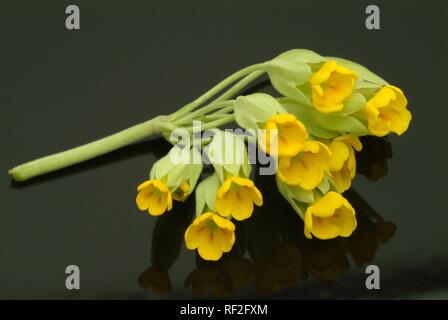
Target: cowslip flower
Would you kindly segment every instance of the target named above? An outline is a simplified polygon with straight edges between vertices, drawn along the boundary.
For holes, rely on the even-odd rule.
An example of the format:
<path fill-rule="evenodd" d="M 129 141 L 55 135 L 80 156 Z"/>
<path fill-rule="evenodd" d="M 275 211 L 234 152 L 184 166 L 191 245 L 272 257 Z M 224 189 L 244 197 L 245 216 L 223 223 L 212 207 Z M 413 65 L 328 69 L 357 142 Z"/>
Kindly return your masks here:
<path fill-rule="evenodd" d="M 310 80 L 312 95 L 312 100 L 313 104 L 318 111 L 325 113 L 329 113 L 343 110 L 343 102 L 352 94 L 357 77 L 358 77 L 356 73 L 350 69 L 342 66 L 334 61 L 327 61 L 322 66 L 311 78 Z"/>
<path fill-rule="evenodd" d="M 165 183 L 159 180 L 153 179 L 145 181 L 139 185 L 137 189 L 138 193 L 136 200 L 137 205 L 139 210 L 143 211 L 147 210 L 149 214 L 155 216 L 159 216 L 166 212 L 172 210 L 172 195 Z"/>
<path fill-rule="evenodd" d="M 253 210 L 253 205 L 261 206 L 263 202 L 262 194 L 250 179 L 237 176 L 233 176 L 226 179 L 224 182 L 219 188 L 216 194 L 215 207 L 219 214 L 225 217 L 231 216 L 235 219 L 239 221 L 249 218 L 252 214 Z"/>
<path fill-rule="evenodd" d="M 359 151 L 362 149 L 362 145 L 358 137 L 351 135 L 342 135 L 332 140 L 332 142 L 328 145 L 331 153 L 330 168 L 331 177 L 335 184 L 339 192 L 343 192 L 350 188 L 352 179 L 355 177 L 356 171 L 356 160 L 354 150 Z"/>
<path fill-rule="evenodd" d="M 407 100 L 401 89 L 394 86 L 388 85 L 380 89 L 373 98 L 370 99 L 363 110 L 364 115 L 367 118 L 369 131 L 374 135 L 379 136 L 383 136 L 388 134 L 391 132 L 401 135 L 407 130 L 412 117 L 411 114 L 407 108 Z"/>
<path fill-rule="evenodd" d="M 212 212 L 207 212 L 198 216 L 188 228 L 185 233 L 185 240 L 187 248 L 191 250 L 198 249 L 198 253 L 203 259 L 216 261 L 219 260 L 224 252 L 229 252 L 232 248 L 235 241 L 235 225 L 230 220 L 223 218 L 217 214 Z"/>
<path fill-rule="evenodd" d="M 304 233 L 307 238 L 311 239 L 313 236 L 322 240 L 335 238 L 339 236 L 344 237 L 349 237 L 356 228 L 357 224 L 354 208 L 351 205 L 341 194 L 333 191 L 330 191 L 321 198 L 307 208 L 304 219 Z"/>
<path fill-rule="evenodd" d="M 189 181 L 184 181 L 172 194 L 172 198 L 177 201 L 184 202 L 187 198 L 189 194 L 190 190 L 190 186 L 188 182 Z"/>
<path fill-rule="evenodd" d="M 324 172 L 329 170 L 330 164 L 330 152 L 327 146 L 320 142 L 316 141 L 305 141 L 302 151 L 293 157 L 284 157 L 280 158 L 277 174 L 282 181 L 290 185 L 297 185 L 306 190 L 311 190 L 317 187 L 324 177 Z"/>
<path fill-rule="evenodd" d="M 269 118 L 265 127 L 265 133 L 260 140 L 260 145 L 265 152 L 272 155 L 292 157 L 302 150 L 304 144 L 308 137 L 307 131 L 304 125 L 292 114 L 276 114 Z"/>

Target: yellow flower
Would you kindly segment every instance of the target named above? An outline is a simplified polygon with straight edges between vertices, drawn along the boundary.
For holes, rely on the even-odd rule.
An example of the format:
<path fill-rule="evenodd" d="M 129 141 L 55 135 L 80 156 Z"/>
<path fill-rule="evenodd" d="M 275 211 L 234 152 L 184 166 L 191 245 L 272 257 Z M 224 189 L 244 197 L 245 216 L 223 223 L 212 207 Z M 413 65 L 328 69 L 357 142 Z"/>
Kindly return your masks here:
<path fill-rule="evenodd" d="M 263 201 L 261 193 L 251 180 L 246 178 L 236 176 L 232 176 L 223 183 L 218 190 L 216 195 L 215 204 L 216 209 L 219 214 L 225 217 L 230 216 L 239 221 L 249 218 L 252 214 L 253 210 L 253 204 L 259 206 L 263 205 Z"/>
<path fill-rule="evenodd" d="M 188 182 L 186 181 L 185 181 L 173 192 L 172 197 L 174 200 L 184 202 L 187 198 L 189 194 L 190 186 Z"/>
<path fill-rule="evenodd" d="M 374 135 L 379 136 L 384 136 L 391 132 L 401 135 L 403 133 L 407 130 L 412 117 L 411 114 L 407 108 L 407 99 L 401 90 L 394 86 L 389 85 L 382 88 L 377 92 L 375 96 L 368 101 L 364 109 L 364 114 L 367 118 L 369 131 Z"/>
<path fill-rule="evenodd" d="M 310 239 L 314 236 L 319 239 L 325 240 L 334 238 L 338 236 L 349 237 L 356 228 L 357 224 L 355 216 L 355 210 L 347 200 L 340 194 L 331 190 L 325 195 L 307 208 L 304 219 L 304 233 L 306 237 Z"/>
<path fill-rule="evenodd" d="M 311 77 L 310 82 L 311 86 L 313 103 L 317 110 L 324 113 L 327 113 L 339 111 L 343 109 L 343 102 L 351 95 L 358 75 L 353 71 L 345 67 L 339 65 L 334 61 L 328 61 Z"/>
<path fill-rule="evenodd" d="M 223 253 L 230 251 L 235 241 L 235 226 L 230 220 L 223 218 L 216 214 L 211 212 L 207 212 L 202 214 L 194 220 L 192 224 L 188 228 L 185 233 L 185 240 L 187 248 L 191 250 L 198 249 L 198 253 L 203 259 L 216 261 L 220 259 Z"/>
<path fill-rule="evenodd" d="M 359 151 L 362 149 L 362 145 L 358 137 L 349 134 L 347 135 L 343 135 L 336 138 L 328 145 L 331 153 L 330 167 L 330 171 L 333 181 L 334 181 L 339 192 L 343 192 L 350 188 L 352 179 L 355 177 L 356 171 L 356 160 L 354 150 Z"/>
<path fill-rule="evenodd" d="M 172 197 L 171 193 L 168 188 L 163 182 L 159 180 L 154 179 L 152 180 L 148 180 L 139 185 L 137 189 L 138 193 L 136 200 L 137 205 L 140 211 L 144 211 L 148 210 L 149 214 L 154 216 L 158 216 L 162 214 L 166 211 L 170 211 L 172 208 Z"/>
<path fill-rule="evenodd" d="M 285 156 L 293 156 L 300 152 L 308 136 L 305 126 L 292 114 L 277 114 L 270 117 L 267 122 L 265 128 L 265 135 L 260 140 L 261 146 L 265 152 L 272 155 Z M 274 137 L 274 141 L 270 140 Z M 274 145 L 276 141 L 278 145 Z M 270 146 L 272 142 L 273 146 Z"/>
<path fill-rule="evenodd" d="M 298 185 L 302 188 L 308 190 L 314 189 L 322 180 L 324 176 L 324 172 L 328 170 L 330 165 L 330 152 L 327 146 L 320 142 L 316 141 L 306 141 L 304 147 L 299 154 L 291 158 L 287 157 L 283 157 L 279 159 L 278 175 L 281 180 L 290 185 Z"/>

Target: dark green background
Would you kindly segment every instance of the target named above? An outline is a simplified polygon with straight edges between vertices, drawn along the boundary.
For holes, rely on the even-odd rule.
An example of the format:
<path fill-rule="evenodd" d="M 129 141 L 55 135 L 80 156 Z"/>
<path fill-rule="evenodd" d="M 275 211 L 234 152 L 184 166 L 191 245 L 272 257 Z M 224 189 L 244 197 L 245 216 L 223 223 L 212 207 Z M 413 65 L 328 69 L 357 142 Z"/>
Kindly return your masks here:
<path fill-rule="evenodd" d="M 392 137 L 393 154 L 387 177 L 373 184 L 360 175 L 354 183 L 357 190 L 387 220 L 395 222 L 398 227 L 395 237 L 378 251 L 374 261 L 381 269 L 381 291 L 369 291 L 364 288 L 365 270 L 353 267 L 350 272 L 331 283 L 310 282 L 306 285 L 301 281 L 294 287 L 279 293 L 277 297 L 297 298 L 388 297 L 448 297 L 448 222 L 446 188 L 447 62 L 447 4 L 443 1 L 374 1 L 381 8 L 381 30 L 369 31 L 364 27 L 366 1 L 212 1 L 9 1 L 0 4 L 0 91 L 2 152 L 0 158 L 1 181 L 0 186 L 0 298 L 126 298 L 159 297 L 137 286 L 137 276 L 149 266 L 152 233 L 156 219 L 139 213 L 135 205 L 136 185 L 144 179 L 155 158 L 153 149 L 162 149 L 163 142 L 146 143 L 56 175 L 26 184 L 12 186 L 6 170 L 20 163 L 90 141 L 157 115 L 169 113 L 188 102 L 231 73 L 249 64 L 264 61 L 290 48 L 309 48 L 322 54 L 348 58 L 365 65 L 406 92 L 413 118 L 409 131 L 401 137 Z M 170 271 L 173 288 L 171 297 L 189 297 L 192 290 L 183 288 L 183 281 L 195 264 L 195 255 L 183 248 L 180 257 Z M 65 266 L 75 264 L 81 268 L 81 290 L 73 293 L 65 289 Z M 65 6 L 76 3 L 81 8 L 81 31 L 65 30 Z M 236 296 L 253 297 L 253 291 L 246 290 Z"/>

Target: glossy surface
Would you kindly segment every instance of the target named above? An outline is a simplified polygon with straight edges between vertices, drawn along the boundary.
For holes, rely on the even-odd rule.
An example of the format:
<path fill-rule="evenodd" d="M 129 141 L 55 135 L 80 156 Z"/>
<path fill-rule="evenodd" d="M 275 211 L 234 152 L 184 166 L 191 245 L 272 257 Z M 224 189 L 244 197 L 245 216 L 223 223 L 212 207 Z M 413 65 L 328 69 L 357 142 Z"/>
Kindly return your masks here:
<path fill-rule="evenodd" d="M 3 1 L 1 10 L 1 118 L 2 155 L 0 159 L 3 181 L 0 185 L 0 298 L 188 298 L 210 286 L 217 296 L 243 297 L 322 298 L 448 297 L 448 216 L 446 212 L 446 73 L 446 31 L 447 4 L 442 1 L 430 0 L 421 5 L 416 1 L 378 1 L 381 11 L 381 31 L 367 31 L 364 26 L 366 2 L 358 1 L 331 2 L 325 1 L 225 2 L 208 5 L 206 1 L 162 2 L 127 1 L 122 4 L 108 1 L 81 2 L 81 31 L 67 31 L 64 26 L 66 4 L 62 1 Z M 183 232 L 192 214 L 192 201 L 159 218 L 141 214 L 135 206 L 136 186 L 145 179 L 154 160 L 167 152 L 169 145 L 160 139 L 140 143 L 66 170 L 22 184 L 10 183 L 7 170 L 17 164 L 90 141 L 157 115 L 170 113 L 193 99 L 230 73 L 249 64 L 266 60 L 290 48 L 309 48 L 325 55 L 341 56 L 364 64 L 406 92 L 413 118 L 409 131 L 399 138 L 368 140 L 363 156 L 359 156 L 359 173 L 349 197 L 358 211 L 359 229 L 350 239 L 324 242 L 304 240 L 302 223 L 277 193 L 273 177 L 259 177 L 256 181 L 265 197 L 265 205 L 239 228 L 237 249 L 219 263 L 204 263 L 183 245 Z M 381 291 L 366 291 L 364 267 L 371 260 L 381 269 Z M 72 263 L 81 268 L 81 291 L 65 290 L 65 267 Z M 240 252 L 245 249 L 247 253 L 244 260 Z"/>

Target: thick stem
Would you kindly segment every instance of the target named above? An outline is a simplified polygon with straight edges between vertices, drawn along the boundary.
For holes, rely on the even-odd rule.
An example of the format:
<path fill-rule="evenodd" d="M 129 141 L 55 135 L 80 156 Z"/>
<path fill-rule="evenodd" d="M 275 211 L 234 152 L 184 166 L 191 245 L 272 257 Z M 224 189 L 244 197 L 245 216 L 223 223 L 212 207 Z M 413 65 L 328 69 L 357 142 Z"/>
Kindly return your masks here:
<path fill-rule="evenodd" d="M 24 181 L 34 177 L 64 168 L 93 158 L 107 153 L 145 138 L 159 134 L 169 129 L 171 125 L 167 120 L 167 116 L 159 116 L 152 119 L 119 132 L 90 143 L 52 155 L 37 159 L 18 166 L 10 170 L 9 173 L 15 181 Z"/>

